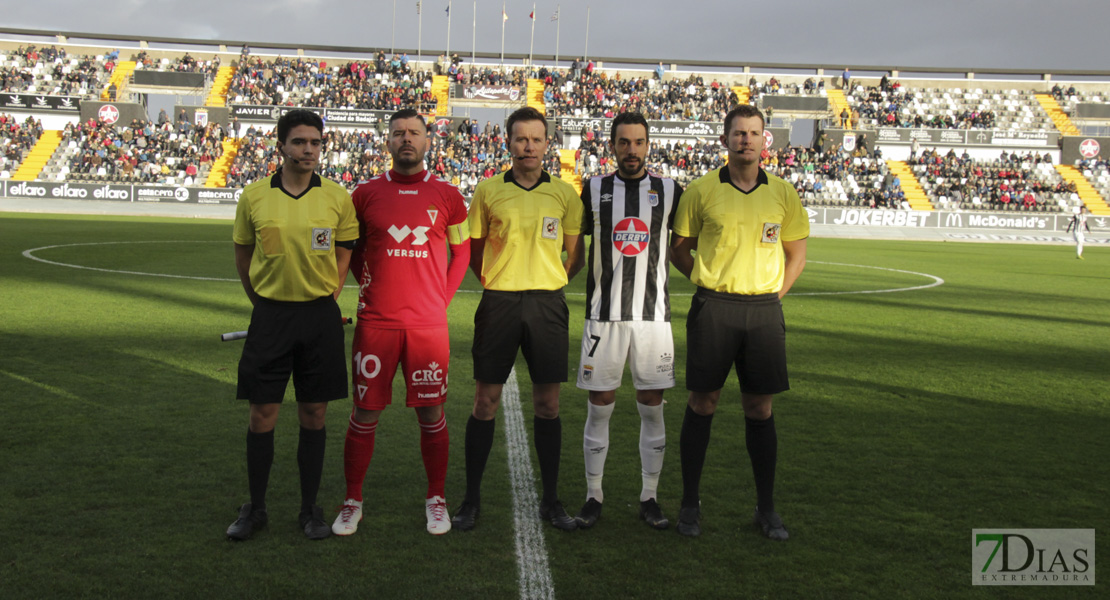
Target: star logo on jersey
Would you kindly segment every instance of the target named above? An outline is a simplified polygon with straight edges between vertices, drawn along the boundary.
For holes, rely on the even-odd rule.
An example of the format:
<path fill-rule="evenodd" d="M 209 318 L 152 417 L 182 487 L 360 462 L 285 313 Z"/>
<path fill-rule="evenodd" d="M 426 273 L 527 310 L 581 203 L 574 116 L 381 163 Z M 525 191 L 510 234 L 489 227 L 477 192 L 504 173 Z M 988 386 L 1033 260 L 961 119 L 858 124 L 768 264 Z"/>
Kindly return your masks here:
<path fill-rule="evenodd" d="M 428 205 L 427 212 L 430 218 L 432 225 L 434 225 L 436 221 L 438 214 L 438 209 L 433 205 Z"/>
<path fill-rule="evenodd" d="M 613 231 L 613 243 L 617 250 L 626 256 L 634 256 L 640 254 L 648 246 L 650 235 L 647 225 L 640 219 L 632 217 L 628 217 L 618 222 Z"/>

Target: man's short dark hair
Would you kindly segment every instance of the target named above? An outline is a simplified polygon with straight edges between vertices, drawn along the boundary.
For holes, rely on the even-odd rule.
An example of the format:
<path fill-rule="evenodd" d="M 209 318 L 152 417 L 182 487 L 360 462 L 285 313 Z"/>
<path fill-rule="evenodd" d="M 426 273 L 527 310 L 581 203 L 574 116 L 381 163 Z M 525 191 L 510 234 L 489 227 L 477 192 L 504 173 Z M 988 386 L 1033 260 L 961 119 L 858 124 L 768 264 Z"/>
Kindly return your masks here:
<path fill-rule="evenodd" d="M 745 118 L 754 117 L 758 117 L 763 127 L 766 127 L 764 116 L 754 105 L 739 105 L 728 112 L 724 120 L 724 134 L 727 139 L 731 131 L 732 121 L 736 118 L 741 117 Z"/>
<path fill-rule="evenodd" d="M 285 143 L 289 133 L 295 126 L 306 125 L 319 129 L 322 137 L 324 126 L 323 120 L 320 115 L 312 111 L 305 109 L 295 109 L 286 113 L 278 119 L 277 128 L 277 137 L 280 142 Z"/>
<path fill-rule="evenodd" d="M 511 139 L 513 127 L 517 122 L 535 121 L 539 121 L 543 123 L 546 138 L 547 133 L 548 123 L 544 115 L 534 108 L 530 107 L 523 107 L 511 113 L 506 122 L 506 138 Z"/>
<path fill-rule="evenodd" d="M 414 109 L 410 108 L 404 108 L 406 109 L 401 109 L 392 114 L 389 119 L 389 125 L 392 126 L 393 122 L 398 120 L 415 118 L 420 120 L 422 124 L 424 124 L 426 131 L 429 127 L 428 124 L 422 115 Z"/>
<path fill-rule="evenodd" d="M 644 116 L 639 112 L 622 112 L 611 122 L 610 141 L 615 143 L 616 139 L 616 134 L 617 128 L 621 125 L 639 124 L 643 126 L 645 130 L 645 141 L 649 141 L 649 126 Z"/>

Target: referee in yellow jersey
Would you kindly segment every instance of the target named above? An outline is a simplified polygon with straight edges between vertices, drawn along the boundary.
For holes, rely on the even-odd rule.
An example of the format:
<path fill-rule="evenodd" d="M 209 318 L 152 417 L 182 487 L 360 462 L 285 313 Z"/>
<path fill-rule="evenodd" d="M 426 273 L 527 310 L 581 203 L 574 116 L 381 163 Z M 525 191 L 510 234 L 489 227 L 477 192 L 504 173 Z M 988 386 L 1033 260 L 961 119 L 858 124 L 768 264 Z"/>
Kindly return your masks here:
<path fill-rule="evenodd" d="M 781 300 L 804 270 L 809 226 L 808 216 L 791 184 L 766 172 L 759 166 L 764 144 L 764 117 L 753 105 L 739 105 L 726 115 L 721 141 L 728 149 L 728 164 L 694 181 L 681 197 L 674 222 L 672 242 L 673 263 L 698 286 L 687 319 L 687 387 L 690 392 L 680 438 L 680 452 L 684 491 L 677 530 L 686 536 L 700 535 L 699 485 L 713 418 L 727 376 L 734 367 L 738 376 L 746 425 L 746 444 L 756 483 L 757 505 L 754 520 L 766 537 L 783 542 L 789 535 L 774 507 L 773 494 L 776 463 L 777 439 L 772 411 L 773 394 L 788 390 L 784 322 Z"/>
<path fill-rule="evenodd" d="M 265 498 L 274 451 L 274 429 L 289 377 L 293 376 L 300 426 L 297 460 L 300 473 L 301 499 L 300 525 L 311 540 L 325 538 L 332 532 L 316 502 L 325 451 L 325 417 L 327 402 L 347 397 L 346 357 L 340 310 L 336 302 L 347 276 L 350 256 L 359 232 L 352 199 L 344 187 L 315 173 L 322 147 L 323 122 L 317 113 L 301 109 L 288 112 L 277 123 L 277 148 L 283 156 L 283 165 L 271 176 L 245 186 L 238 203 L 233 235 L 236 268 L 253 310 L 238 372 L 237 397 L 250 402 L 250 418 L 247 436 L 247 462 L 250 502 L 241 506 L 238 519 L 226 530 L 229 538 L 243 541 L 268 522 Z"/>
<path fill-rule="evenodd" d="M 472 349 L 476 389 L 473 411 L 465 430 L 466 492 L 463 504 L 453 518 L 453 526 L 461 530 L 473 530 L 480 511 L 480 485 L 494 436 L 494 420 L 503 389 L 519 351 L 525 355 L 531 380 L 534 409 L 534 437 L 543 488 L 539 516 L 561 530 L 575 530 L 577 521 L 567 514 L 558 498 L 557 485 L 561 446 L 561 422 L 559 418 L 559 388 L 568 378 L 568 310 L 563 289 L 578 268 L 577 249 L 584 207 L 573 187 L 542 169 L 547 143 L 547 121 L 539 111 L 528 107 L 512 112 L 505 125 L 513 168 L 478 184 L 469 210 L 468 221 L 471 233 L 471 267 L 485 288 L 475 316 L 475 331 Z"/>

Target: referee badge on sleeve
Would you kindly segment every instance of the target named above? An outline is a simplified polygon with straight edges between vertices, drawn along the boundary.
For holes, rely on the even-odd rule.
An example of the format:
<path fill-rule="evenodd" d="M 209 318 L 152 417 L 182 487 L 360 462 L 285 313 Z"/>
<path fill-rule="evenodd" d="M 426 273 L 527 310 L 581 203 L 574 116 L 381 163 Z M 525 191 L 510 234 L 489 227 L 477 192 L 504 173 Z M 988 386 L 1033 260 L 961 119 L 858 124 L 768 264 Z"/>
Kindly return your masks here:
<path fill-rule="evenodd" d="M 777 243 L 779 240 L 779 236 L 781 227 L 781 223 L 764 223 L 762 229 L 762 237 L 761 241 L 764 243 Z"/>
<path fill-rule="evenodd" d="M 312 250 L 330 251 L 332 247 L 332 228 L 313 228 L 312 233 Z"/>
<path fill-rule="evenodd" d="M 544 217 L 543 223 L 542 238 L 549 239 L 555 240 L 558 236 L 559 224 L 559 219 L 554 217 Z"/>

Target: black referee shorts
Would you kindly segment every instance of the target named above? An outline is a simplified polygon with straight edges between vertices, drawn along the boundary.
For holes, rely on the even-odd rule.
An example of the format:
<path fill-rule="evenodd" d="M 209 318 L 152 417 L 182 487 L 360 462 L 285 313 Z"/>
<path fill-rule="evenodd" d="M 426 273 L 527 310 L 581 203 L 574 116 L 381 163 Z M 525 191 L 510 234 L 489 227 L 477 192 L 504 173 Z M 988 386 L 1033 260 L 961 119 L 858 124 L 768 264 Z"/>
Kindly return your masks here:
<path fill-rule="evenodd" d="M 775 394 L 789 389 L 786 361 L 785 338 L 785 325 L 781 303 L 777 293 L 747 296 L 717 292 L 699 287 L 693 298 L 687 320 L 687 360 L 686 367 L 687 389 L 696 392 L 712 392 L 722 388 L 731 370 L 735 367 L 742 392 L 752 394 Z"/>
<path fill-rule="evenodd" d="M 238 370 L 237 397 L 253 404 L 281 403 L 292 373 L 297 402 L 324 402 L 346 398 L 348 381 L 344 334 L 342 329 L 340 308 L 330 295 L 309 302 L 281 302 L 260 298 L 254 308 Z"/>
<path fill-rule="evenodd" d="M 501 291 L 485 290 L 474 317 L 475 331 L 472 349 L 475 379 L 485 383 L 505 383 L 515 362 L 518 349 L 522 350 L 528 366 L 532 384 L 562 383 L 568 380 L 569 314 L 563 289 L 555 290 Z"/>

